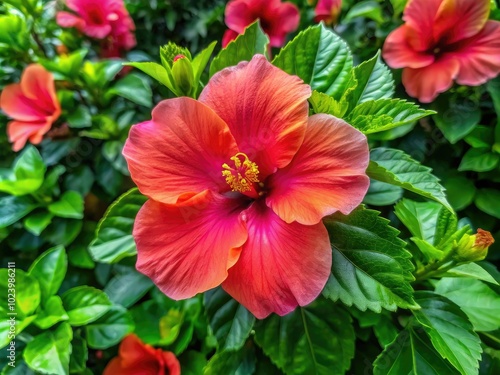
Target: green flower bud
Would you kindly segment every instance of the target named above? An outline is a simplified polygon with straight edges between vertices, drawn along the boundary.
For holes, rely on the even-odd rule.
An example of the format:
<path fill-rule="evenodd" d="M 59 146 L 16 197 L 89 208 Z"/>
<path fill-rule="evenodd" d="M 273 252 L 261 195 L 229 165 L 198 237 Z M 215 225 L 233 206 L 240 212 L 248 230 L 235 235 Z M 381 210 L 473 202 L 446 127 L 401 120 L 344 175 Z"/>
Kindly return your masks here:
<path fill-rule="evenodd" d="M 459 262 L 471 262 L 483 260 L 487 255 L 489 246 L 490 246 L 495 242 L 490 232 L 483 230 L 479 228 L 476 235 L 471 235 L 465 234 L 460 240 L 456 246 L 456 251 L 455 260 Z"/>
<path fill-rule="evenodd" d="M 174 84 L 178 92 L 182 95 L 191 96 L 194 86 L 194 74 L 192 64 L 190 60 L 185 56 L 180 54 L 174 57 L 173 62 L 172 71 L 172 75 L 174 80 Z"/>

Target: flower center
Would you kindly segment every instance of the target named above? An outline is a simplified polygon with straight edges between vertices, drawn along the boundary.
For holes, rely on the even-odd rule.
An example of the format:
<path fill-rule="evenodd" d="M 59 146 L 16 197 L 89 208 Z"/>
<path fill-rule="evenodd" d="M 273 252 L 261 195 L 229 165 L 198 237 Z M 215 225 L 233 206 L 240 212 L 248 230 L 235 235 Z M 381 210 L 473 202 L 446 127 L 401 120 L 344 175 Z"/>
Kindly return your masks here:
<path fill-rule="evenodd" d="M 260 196 L 256 188 L 260 186 L 259 179 L 258 180 L 259 170 L 257 164 L 251 161 L 245 153 L 238 153 L 229 159 L 233 162 L 234 167 L 230 167 L 226 162 L 222 166 L 222 176 L 225 177 L 226 183 L 231 187 L 232 191 L 237 191 L 255 199 Z"/>

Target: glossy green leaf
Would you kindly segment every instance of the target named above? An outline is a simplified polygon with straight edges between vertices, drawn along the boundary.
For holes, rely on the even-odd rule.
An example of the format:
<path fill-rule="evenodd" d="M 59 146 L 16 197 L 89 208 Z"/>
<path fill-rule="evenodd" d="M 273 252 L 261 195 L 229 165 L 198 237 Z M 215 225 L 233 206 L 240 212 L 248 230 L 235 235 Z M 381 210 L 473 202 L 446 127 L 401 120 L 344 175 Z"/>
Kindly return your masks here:
<path fill-rule="evenodd" d="M 153 62 L 128 62 L 123 64 L 123 65 L 127 66 L 131 66 L 136 68 L 147 74 L 165 86 L 172 90 L 173 87 L 166 70 L 163 66 L 157 63 Z"/>
<path fill-rule="evenodd" d="M 192 62 L 192 66 L 194 71 L 194 77 L 195 85 L 198 87 L 201 76 L 207 65 L 209 61 L 217 42 L 215 41 L 210 44 L 193 58 Z"/>
<path fill-rule="evenodd" d="M 490 148 L 486 147 L 480 148 L 473 148 L 469 149 L 463 157 L 460 164 L 458 168 L 459 171 L 465 171 L 486 172 L 490 171 L 496 168 L 499 163 L 500 159 L 500 155 L 490 151 Z"/>
<path fill-rule="evenodd" d="M 114 263 L 126 257 L 132 256 L 136 254 L 136 246 L 132 234 L 132 230 L 135 218 L 142 205 L 146 202 L 147 198 L 139 193 L 138 189 L 134 188 L 121 196 L 109 207 L 104 216 L 99 223 L 96 232 L 96 236 L 89 247 L 90 253 L 95 261 L 106 263 Z"/>
<path fill-rule="evenodd" d="M 490 273 L 480 265 L 476 263 L 467 263 L 453 268 L 446 272 L 444 276 L 449 277 L 458 277 L 471 278 L 479 280 L 488 282 L 496 285 L 500 285 Z"/>
<path fill-rule="evenodd" d="M 79 286 L 68 290 L 61 296 L 64 307 L 69 317 L 69 323 L 73 326 L 79 326 L 87 324 L 96 320 L 109 311 L 112 305 L 107 295 L 101 290 L 88 286 Z"/>
<path fill-rule="evenodd" d="M 33 323 L 42 329 L 47 329 L 51 327 L 55 324 L 62 321 L 68 320 L 69 318 L 62 304 L 62 301 L 60 297 L 55 295 L 49 297 L 38 312 L 37 310 L 37 316 L 35 322 Z"/>
<path fill-rule="evenodd" d="M 28 231 L 38 237 L 43 231 L 51 222 L 53 217 L 52 213 L 45 211 L 41 211 L 30 215 L 23 221 L 24 226 Z"/>
<path fill-rule="evenodd" d="M 131 272 L 120 274 L 112 278 L 104 288 L 104 292 L 108 295 L 111 302 L 127 307 L 132 305 L 139 300 L 150 290 L 153 285 L 152 281 L 147 277 L 136 271 L 132 270 Z"/>
<path fill-rule="evenodd" d="M 88 52 L 88 51 L 84 49 L 80 49 L 69 54 L 62 54 L 50 60 L 46 59 L 39 59 L 40 64 L 49 70 L 55 73 L 56 79 L 67 78 L 73 79 L 77 77 L 79 73 L 83 63 L 84 59 Z M 58 75 L 62 75 L 62 77 L 58 77 Z"/>
<path fill-rule="evenodd" d="M 35 313 L 41 299 L 40 286 L 37 280 L 29 274 L 18 268 L 11 268 L 7 269 L 3 268 L 0 271 L 0 311 L 3 311 L 7 313 L 16 313 L 17 319 L 22 319 Z M 15 303 L 12 305 L 12 299 L 15 299 Z"/>
<path fill-rule="evenodd" d="M 351 361 L 354 356 L 354 346 L 355 336 L 350 315 L 330 301 L 323 299 L 319 299 L 307 307 L 299 307 L 291 313 L 283 317 L 272 315 L 260 323 L 255 329 L 256 333 L 255 338 L 256 342 L 278 367 L 288 375 L 301 374 L 331 375 L 334 368 L 337 373 L 344 373 L 350 366 Z"/>
<path fill-rule="evenodd" d="M 326 94 L 317 91 L 313 91 L 309 101 L 313 109 L 314 113 L 323 113 L 332 115 L 339 118 L 342 118 L 348 109 L 348 101 L 337 101 L 332 97 Z"/>
<path fill-rule="evenodd" d="M 353 4 L 346 15 L 343 19 L 343 21 L 350 21 L 360 17 L 370 18 L 378 23 L 384 23 L 384 18 L 382 14 L 382 9 L 379 3 L 375 1 L 362 1 Z"/>
<path fill-rule="evenodd" d="M 83 105 L 79 105 L 75 110 L 68 114 L 67 119 L 69 127 L 74 128 L 78 128 L 76 129 L 90 127 L 92 124 L 92 118 L 90 113 L 87 107 Z"/>
<path fill-rule="evenodd" d="M 203 370 L 207 363 L 205 355 L 199 352 L 191 350 L 182 354 L 179 358 L 180 363 L 182 371 L 182 375 L 198 375 L 203 374 Z"/>
<path fill-rule="evenodd" d="M 459 141 L 471 132 L 478 124 L 481 118 L 481 112 L 477 105 L 469 102 L 459 102 L 452 101 L 441 104 L 443 106 L 435 106 L 437 111 L 433 118 L 437 126 L 449 142 L 453 144 Z"/>
<path fill-rule="evenodd" d="M 89 347 L 95 349 L 106 349 L 119 343 L 123 338 L 126 335 L 134 330 L 134 323 L 132 317 L 125 307 L 114 305 L 111 309 L 98 319 L 85 327 L 85 333 Z"/>
<path fill-rule="evenodd" d="M 465 138 L 465 141 L 474 148 L 480 148 L 484 147 L 492 149 L 491 147 L 495 141 L 495 133 L 494 128 L 489 127 L 481 125 L 477 125 Z"/>
<path fill-rule="evenodd" d="M 30 198 L 28 197 L 5 196 L 0 198 L 0 228 L 4 228 L 16 222 L 24 217 L 39 206 Z"/>
<path fill-rule="evenodd" d="M 14 336 L 18 335 L 36 319 L 36 314 L 22 319 L 18 316 L 13 317 L 9 315 L 7 316 L 3 315 L 8 318 L 0 320 L 0 349 L 10 345 L 10 344 L 15 338 Z M 15 322 L 15 328 L 13 327 Z M 13 334 L 15 330 L 15 335 Z"/>
<path fill-rule="evenodd" d="M 399 186 L 429 199 L 435 200 L 443 205 L 450 210 L 452 209 L 446 198 L 445 191 L 441 184 L 439 179 L 431 173 L 432 169 L 424 166 L 400 150 L 380 147 L 371 150 L 370 157 L 371 161 L 367 170 L 368 177 L 384 182 Z"/>
<path fill-rule="evenodd" d="M 106 93 L 107 97 L 113 95 L 117 95 L 125 98 L 135 103 L 146 107 L 151 108 L 153 104 L 152 101 L 152 92 L 149 83 L 142 77 L 134 73 L 131 73 L 126 76 L 120 80 L 110 89 Z"/>
<path fill-rule="evenodd" d="M 87 369 L 88 351 L 87 344 L 85 340 L 78 334 L 79 333 L 75 334 L 71 343 L 72 350 L 70 358 L 69 369 L 70 373 L 77 373 L 81 374 Z"/>
<path fill-rule="evenodd" d="M 5 46 L 21 51 L 26 51 L 29 45 L 30 38 L 27 25 L 23 18 L 13 14 L 9 15 L 4 15 L 0 16 L 0 46 Z"/>
<path fill-rule="evenodd" d="M 433 245 L 439 214 L 442 208 L 442 206 L 434 202 L 417 202 L 407 199 L 403 199 L 395 205 L 395 214 L 409 230 L 413 236 L 421 239 Z"/>
<path fill-rule="evenodd" d="M 35 336 L 33 340 L 28 343 L 24 351 L 24 358 L 28 366 L 35 371 L 47 374 L 65 375 L 69 373 L 69 366 L 71 350 L 71 341 L 73 337 L 73 331 L 68 323 L 63 323 L 52 331 L 47 331 L 39 335 Z"/>
<path fill-rule="evenodd" d="M 429 291 L 419 291 L 415 293 L 416 302 L 421 306 L 421 309 L 413 311 L 413 315 L 422 326 L 430 338 L 435 349 L 440 353 L 442 357 L 448 359 L 452 365 L 464 375 L 477 373 L 482 350 L 480 344 L 481 340 L 473 330 L 473 326 L 469 321 L 467 315 L 453 302 L 439 295 Z"/>
<path fill-rule="evenodd" d="M 488 188 L 484 188 L 482 189 L 478 189 L 475 198 L 475 203 L 478 208 L 482 211 L 500 220 L 500 191 L 496 189 Z"/>
<path fill-rule="evenodd" d="M 236 351 L 222 351 L 217 353 L 210 359 L 205 368 L 203 374 L 205 375 L 220 374 L 243 375 L 250 375 L 255 374 L 256 362 L 255 352 L 254 348 L 246 346 Z"/>
<path fill-rule="evenodd" d="M 398 201 L 403 195 L 403 188 L 375 180 L 370 180 L 370 186 L 368 192 L 363 201 L 365 203 L 370 205 L 379 206 L 391 205 Z"/>
<path fill-rule="evenodd" d="M 49 297 L 57 293 L 65 277 L 67 268 L 67 256 L 63 246 L 58 246 L 44 252 L 43 254 L 34 261 L 29 270 L 29 274 L 37 279 L 40 285 L 42 300 L 47 301 Z"/>
<path fill-rule="evenodd" d="M 255 54 L 266 54 L 269 41 L 268 37 L 262 30 L 258 22 L 255 22 L 245 29 L 244 33 L 239 35 L 235 40 L 231 42 L 223 49 L 219 53 L 212 61 L 210 68 L 210 76 L 227 67 L 234 66 L 243 61 L 250 61 Z"/>
<path fill-rule="evenodd" d="M 448 178 L 443 181 L 443 185 L 446 189 L 446 192 L 448 200 L 452 206 L 456 211 L 462 210 L 471 204 L 474 200 L 476 192 L 476 188 L 474 182 L 462 175 L 457 175 Z"/>
<path fill-rule="evenodd" d="M 388 220 L 379 216 L 379 212 L 360 208 L 346 216 L 338 213 L 328 218 L 325 222 L 331 239 L 333 252 L 332 267 L 332 273 L 323 291 L 324 296 L 335 301 L 340 300 L 348 306 L 354 306 L 363 311 L 367 308 L 378 313 L 383 308 L 395 311 L 397 307 L 412 308 L 418 307 L 413 298 L 413 290 L 409 282 L 414 279 L 412 275 L 413 266 L 410 260 L 411 254 L 404 249 L 405 242 L 398 238 L 398 231 L 390 226 Z"/>
<path fill-rule="evenodd" d="M 322 24 L 310 27 L 300 33 L 280 51 L 273 61 L 273 64 L 288 73 L 293 75 L 297 75 L 315 90 L 329 95 L 339 100 L 343 93 L 351 71 L 353 62 L 351 53 L 347 44 L 336 34 Z"/>
<path fill-rule="evenodd" d="M 221 288 L 218 288 L 205 292 L 204 299 L 205 308 L 208 319 L 213 332 L 217 339 L 219 344 L 219 350 L 238 350 L 242 347 L 249 336 L 255 322 L 255 318 L 245 307 L 241 305 L 230 296 Z"/>
<path fill-rule="evenodd" d="M 22 196 L 33 192 L 39 189 L 42 185 L 46 169 L 46 167 L 38 150 L 34 146 L 28 145 L 14 163 L 12 170 L 0 170 L 0 192 L 4 192 L 16 196 Z"/>

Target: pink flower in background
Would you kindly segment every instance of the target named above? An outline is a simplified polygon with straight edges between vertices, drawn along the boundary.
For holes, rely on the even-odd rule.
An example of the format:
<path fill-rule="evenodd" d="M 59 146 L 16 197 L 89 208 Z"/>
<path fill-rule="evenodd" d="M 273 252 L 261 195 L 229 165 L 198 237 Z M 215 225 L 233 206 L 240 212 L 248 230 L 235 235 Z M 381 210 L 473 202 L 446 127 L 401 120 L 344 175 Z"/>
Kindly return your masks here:
<path fill-rule="evenodd" d="M 76 14 L 63 11 L 57 12 L 57 23 L 62 27 L 74 27 L 86 35 L 92 38 L 103 40 L 103 54 L 107 57 L 118 57 L 121 50 L 128 50 L 132 48 L 137 44 L 133 33 L 135 26 L 133 21 L 124 5 L 123 0 L 66 0 L 66 6 Z"/>
<path fill-rule="evenodd" d="M 32 64 L 27 67 L 22 74 L 20 82 L 6 86 L 2 92 L 0 98 L 0 109 L 14 119 L 7 126 L 7 132 L 9 139 L 13 144 L 13 150 L 18 151 L 23 148 L 28 140 L 33 144 L 39 144 L 43 137 L 50 129 L 52 125 L 58 118 L 61 112 L 60 105 L 56 95 L 54 81 L 54 77 L 42 66 L 38 64 Z"/>
<path fill-rule="evenodd" d="M 322 21 L 329 25 L 336 23 L 341 11 L 342 4 L 342 0 L 319 0 L 316 6 L 315 11 L 315 16 L 314 21 L 318 23 Z"/>
<path fill-rule="evenodd" d="M 245 28 L 258 19 L 263 30 L 270 37 L 270 45 L 273 47 L 280 47 L 284 45 L 287 34 L 296 30 L 299 24 L 300 18 L 300 14 L 298 8 L 293 4 L 289 2 L 281 2 L 281 0 L 232 0 L 226 5 L 225 16 L 225 22 L 229 29 L 223 36 L 223 48 L 231 41 L 244 32 Z"/>
<path fill-rule="evenodd" d="M 348 214 L 360 204 L 369 186 L 369 180 L 365 173 L 369 160 L 368 144 L 365 136 L 345 122 L 332 116 L 320 114 L 308 117 L 311 88 L 295 76 L 291 76 L 270 64 L 261 54 L 251 60 L 226 69 L 214 75 L 202 92 L 199 101 L 184 97 L 162 101 L 153 111 L 151 120 L 132 126 L 123 151 L 133 179 L 142 193 L 150 198 L 141 209 L 136 219 L 133 233 L 138 249 L 137 269 L 152 279 L 165 294 L 174 299 L 188 298 L 220 285 L 233 297 L 260 319 L 274 312 L 283 316 L 297 307 L 309 304 L 320 294 L 331 272 L 332 253 L 328 234 L 321 218 L 337 211 Z"/>
<path fill-rule="evenodd" d="M 422 102 L 431 102 L 438 94 L 447 90 L 452 86 L 454 79 L 458 84 L 473 86 L 481 85 L 500 73 L 500 22 L 488 20 L 490 9 L 490 0 L 410 0 L 405 9 L 403 19 L 406 23 L 390 33 L 383 47 L 383 57 L 391 68 L 403 68 L 402 81 L 409 95 L 416 97 Z"/>

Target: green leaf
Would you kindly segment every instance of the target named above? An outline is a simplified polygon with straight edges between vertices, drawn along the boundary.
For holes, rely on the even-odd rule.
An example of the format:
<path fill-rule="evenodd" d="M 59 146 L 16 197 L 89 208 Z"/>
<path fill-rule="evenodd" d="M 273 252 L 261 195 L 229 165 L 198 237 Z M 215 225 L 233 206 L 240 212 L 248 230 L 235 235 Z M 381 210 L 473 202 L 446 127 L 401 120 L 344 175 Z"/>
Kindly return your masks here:
<path fill-rule="evenodd" d="M 62 321 L 68 320 L 69 318 L 62 304 L 62 301 L 60 297 L 56 295 L 52 295 L 43 305 L 43 308 L 37 312 L 36 320 L 33 323 L 42 329 L 47 329 L 51 327 L 55 324 Z"/>
<path fill-rule="evenodd" d="M 404 248 L 406 243 L 398 238 L 398 231 L 390 226 L 388 220 L 379 216 L 379 212 L 362 208 L 358 208 L 347 216 L 338 213 L 328 218 L 325 222 L 331 239 L 333 252 L 332 267 L 332 273 L 323 291 L 324 296 L 335 301 L 340 300 L 348 306 L 355 306 L 364 312 L 367 308 L 378 313 L 383 308 L 390 310 L 396 310 L 397 306 L 407 308 L 418 308 L 413 298 L 413 290 L 409 282 L 414 279 L 411 272 L 414 268 L 410 260 L 411 256 Z"/>
<path fill-rule="evenodd" d="M 96 349 L 106 349 L 119 343 L 123 338 L 126 335 L 134 330 L 134 323 L 132 317 L 125 307 L 114 305 L 111 309 L 97 320 L 85 327 L 86 336 L 89 347 Z"/>
<path fill-rule="evenodd" d="M 491 148 L 495 140 L 495 132 L 493 128 L 485 126 L 479 125 L 465 137 L 465 141 L 474 148 L 479 148 L 484 147 Z"/>
<path fill-rule="evenodd" d="M 111 302 L 121 305 L 125 307 L 129 307 L 139 300 L 150 290 L 153 285 L 151 280 L 134 269 L 130 272 L 118 275 L 110 280 L 104 289 L 104 292 L 108 295 Z"/>
<path fill-rule="evenodd" d="M 11 48 L 21 51 L 26 51 L 29 46 L 30 37 L 26 23 L 23 18 L 13 14 L 11 15 L 4 15 L 0 16 L 0 46 L 4 45 Z"/>
<path fill-rule="evenodd" d="M 486 172 L 490 171 L 496 168 L 499 163 L 500 159 L 500 155 L 495 153 L 491 152 L 489 147 L 483 147 L 481 148 L 473 148 L 469 149 L 463 157 L 460 164 L 458 168 L 459 171 L 465 171 Z"/>
<path fill-rule="evenodd" d="M 65 277 L 67 268 L 67 256 L 63 246 L 57 246 L 46 251 L 34 261 L 29 270 L 29 274 L 38 280 L 40 286 L 42 301 L 47 301 L 49 297 L 57 293 Z"/>
<path fill-rule="evenodd" d="M 36 319 L 36 315 L 33 315 L 26 318 L 22 319 L 18 316 L 14 320 L 10 320 L 14 317 L 9 315 L 7 320 L 7 318 L 0 320 L 0 348 L 3 348 L 10 344 L 15 338 L 18 335 Z M 14 328 L 14 321 L 15 323 L 15 330 Z M 14 331 L 16 332 L 14 336 Z"/>
<path fill-rule="evenodd" d="M 431 343 L 421 328 L 406 327 L 392 343 L 385 348 L 383 352 L 379 355 L 374 363 L 373 375 L 453 375 L 459 374 L 434 348 Z"/>
<path fill-rule="evenodd" d="M 35 236 L 39 236 L 47 226 L 51 223 L 53 216 L 52 214 L 46 211 L 41 211 L 33 214 L 29 216 L 25 219 L 23 223 L 26 229 Z"/>
<path fill-rule="evenodd" d="M 309 101 L 313 109 L 314 113 L 324 113 L 332 115 L 339 118 L 342 118 L 348 109 L 348 101 L 337 101 L 332 97 L 326 94 L 317 91 L 313 91 Z"/>
<path fill-rule="evenodd" d="M 448 359 L 452 365 L 464 375 L 477 374 L 482 351 L 479 339 L 467 317 L 458 306 L 446 298 L 429 291 L 419 291 L 415 293 L 416 300 L 422 308 L 412 312 L 415 317 L 429 336 L 434 347 L 441 355 L 444 358 Z"/>
<path fill-rule="evenodd" d="M 478 106 L 469 102 L 464 102 L 446 101 L 446 102 L 441 109 L 439 105 L 435 105 L 437 112 L 433 117 L 436 124 L 448 141 L 453 144 L 462 139 L 474 129 L 481 119 L 481 111 Z"/>
<path fill-rule="evenodd" d="M 400 15 L 403 11 L 408 1 L 409 0 L 390 0 L 390 2 L 393 8 L 394 12 L 394 17 L 396 17 Z"/>
<path fill-rule="evenodd" d="M 476 194 L 475 201 L 475 205 L 482 211 L 500 220 L 500 191 L 495 189 L 489 188 L 484 188 L 482 189 L 478 189 Z"/>
<path fill-rule="evenodd" d="M 212 61 L 210 68 L 210 76 L 227 67 L 234 66 L 243 61 L 250 61 L 255 54 L 266 54 L 269 41 L 268 37 L 262 30 L 258 22 L 255 22 L 246 28 L 243 34 L 239 35 L 235 40 L 231 42 L 223 49 L 219 53 Z"/>
<path fill-rule="evenodd" d="M 132 234 L 133 224 L 138 211 L 148 198 L 139 193 L 138 189 L 134 188 L 121 196 L 109 207 L 104 216 L 99 223 L 96 232 L 96 236 L 89 246 L 90 253 L 95 261 L 106 263 L 115 263 L 126 257 L 132 256 L 136 254 L 136 246 Z"/>
<path fill-rule="evenodd" d="M 157 63 L 153 62 L 128 62 L 123 64 L 123 65 L 127 66 L 131 66 L 139 69 L 150 76 L 154 79 L 170 89 L 172 91 L 174 91 L 173 87 L 166 70 L 163 66 Z"/>
<path fill-rule="evenodd" d="M 359 17 L 363 17 L 371 19 L 380 24 L 385 22 L 380 4 L 375 1 L 361 1 L 361 2 L 353 4 L 346 15 L 343 19 L 344 22 L 351 21 Z"/>
<path fill-rule="evenodd" d="M 30 199 L 32 198 L 26 197 L 5 196 L 0 198 L 0 228 L 4 228 L 16 222 L 21 219 L 33 210 L 39 206 Z"/>
<path fill-rule="evenodd" d="M 462 210 L 468 206 L 473 202 L 476 192 L 474 181 L 465 177 L 461 175 L 457 175 L 448 178 L 443 181 L 443 185 L 446 189 L 446 192 L 448 200 L 452 206 L 456 211 Z"/>
<path fill-rule="evenodd" d="M 439 247 L 443 245 L 458 229 L 458 219 L 455 213 L 445 209 L 441 209 L 439 212 L 437 222 L 434 240 L 434 244 Z"/>
<path fill-rule="evenodd" d="M 466 313 L 474 327 L 478 331 L 492 331 L 500 328 L 500 296 L 481 281 L 467 278 L 443 278 L 437 282 L 435 292 L 446 297 L 455 303 Z"/>
<path fill-rule="evenodd" d="M 370 180 L 370 186 L 368 192 L 363 201 L 365 203 L 370 205 L 381 206 L 391 205 L 398 201 L 403 195 L 403 188 L 375 180 Z"/>
<path fill-rule="evenodd" d="M 218 341 L 219 345 L 219 351 L 230 350 L 234 351 L 242 348 L 246 340 L 249 336 L 255 322 L 255 318 L 245 307 L 241 305 L 230 296 L 221 288 L 217 288 L 209 291 L 205 292 L 204 297 L 205 310 L 212 330 Z"/>
<path fill-rule="evenodd" d="M 283 48 L 273 61 L 274 65 L 292 75 L 297 75 L 315 90 L 329 95 L 339 100 L 343 93 L 351 71 L 353 62 L 351 53 L 347 44 L 336 34 L 321 24 L 309 28 L 301 32 L 290 42 Z"/>
<path fill-rule="evenodd" d="M 351 361 L 354 356 L 354 348 L 355 336 L 350 315 L 342 309 L 328 301 L 323 299 L 319 299 L 307 307 L 299 307 L 293 312 L 283 317 L 272 315 L 263 321 L 255 329 L 256 333 L 255 340 L 271 360 L 288 375 L 303 374 L 331 375 L 334 368 L 336 373 L 344 373 L 350 366 Z"/>
<path fill-rule="evenodd" d="M 206 67 L 215 47 L 218 42 L 214 41 L 207 47 L 195 56 L 192 61 L 192 65 L 194 73 L 194 77 L 195 87 L 198 87 L 202 74 Z"/>
<path fill-rule="evenodd" d="M 11 268 L 7 269 L 3 268 L 0 271 L 0 294 L 0 311 L 4 311 L 8 313 L 16 313 L 18 319 L 22 319 L 31 315 L 35 312 L 40 303 L 40 287 L 38 281 L 29 274 L 18 268 Z M 12 304 L 12 299 L 15 299 L 15 304 Z"/>
<path fill-rule="evenodd" d="M 69 317 L 69 323 L 73 326 L 79 326 L 87 324 L 96 320 L 109 311 L 112 305 L 107 295 L 101 290 L 88 286 L 79 286 L 68 290 L 61 296 L 65 310 L 66 310 Z"/>
<path fill-rule="evenodd" d="M 467 263 L 453 268 L 446 272 L 444 276 L 449 277 L 461 277 L 477 279 L 483 281 L 491 283 L 495 285 L 500 285 L 491 274 L 480 265 L 476 263 Z"/>
<path fill-rule="evenodd" d="M 84 128 L 92 126 L 92 118 L 89 109 L 83 105 L 79 105 L 75 110 L 68 114 L 67 119 L 69 127 L 74 128 Z"/>
<path fill-rule="evenodd" d="M 434 202 L 417 202 L 407 199 L 403 199 L 395 205 L 395 214 L 409 230 L 413 236 L 421 239 L 433 245 L 439 214 L 442 208 L 442 206 Z"/>
<path fill-rule="evenodd" d="M 69 373 L 70 354 L 72 349 L 71 345 L 71 341 L 73 337 L 73 331 L 68 323 L 62 323 L 53 331 L 47 331 L 35 337 L 32 341 L 28 342 L 24 351 L 24 358 L 28 366 L 35 371 L 45 374 L 50 374 L 65 375 Z"/>
<path fill-rule="evenodd" d="M 181 366 L 182 371 L 182 375 L 198 375 L 203 374 L 203 370 L 207 363 L 207 361 L 204 354 L 191 350 L 182 354 L 179 359 Z"/>
<path fill-rule="evenodd" d="M 87 50 L 81 49 L 66 55 L 67 54 L 60 55 L 53 59 L 52 60 L 40 59 L 39 63 L 49 70 L 56 73 L 56 79 L 66 78 L 75 79 L 78 75 L 82 66 L 84 59 L 88 52 Z M 60 74 L 63 77 L 59 77 Z"/>
<path fill-rule="evenodd" d="M 438 178 L 431 173 L 432 169 L 422 165 L 400 150 L 379 147 L 371 150 L 370 157 L 371 161 L 367 170 L 368 177 L 384 182 L 399 186 L 422 196 L 436 201 L 440 203 L 450 210 L 452 209 L 446 198 L 445 190 L 441 185 Z"/>
<path fill-rule="evenodd" d="M 365 134 L 370 134 L 388 130 L 411 123 L 434 113 L 433 111 L 425 110 L 414 104 L 400 99 L 379 99 L 366 101 L 356 106 L 348 115 L 347 122 Z"/>
<path fill-rule="evenodd" d="M 141 76 L 134 73 L 130 73 L 125 77 L 120 80 L 110 89 L 106 93 L 106 97 L 110 97 L 112 95 L 117 95 L 125 98 L 135 103 L 146 107 L 151 108 L 153 104 L 152 101 L 152 92 L 149 83 L 143 78 Z"/>
<path fill-rule="evenodd" d="M 429 263 L 433 262 L 437 260 L 441 260 L 444 256 L 445 252 L 435 247 L 428 242 L 420 238 L 412 237 L 411 239 L 415 244 L 423 255 L 426 261 Z"/>
<path fill-rule="evenodd" d="M 86 341 L 78 334 L 75 334 L 71 343 L 72 350 L 70 358 L 69 369 L 70 373 L 83 373 L 87 368 L 86 363 L 88 359 L 88 350 Z"/>
<path fill-rule="evenodd" d="M 205 368 L 203 374 L 205 375 L 220 374 L 243 375 L 251 375 L 255 373 L 256 363 L 255 348 L 246 346 L 237 351 L 226 351 L 218 352 L 210 359 Z"/>
<path fill-rule="evenodd" d="M 33 146 L 29 145 L 15 161 L 12 170 L 0 170 L 0 192 L 4 192 L 16 196 L 22 196 L 33 192 L 39 189 L 42 185 L 46 169 L 46 167 L 38 150 Z"/>

